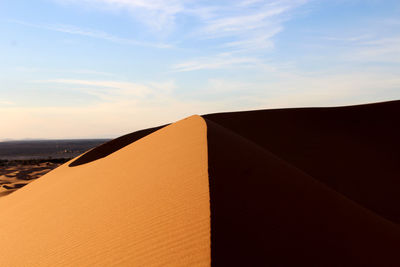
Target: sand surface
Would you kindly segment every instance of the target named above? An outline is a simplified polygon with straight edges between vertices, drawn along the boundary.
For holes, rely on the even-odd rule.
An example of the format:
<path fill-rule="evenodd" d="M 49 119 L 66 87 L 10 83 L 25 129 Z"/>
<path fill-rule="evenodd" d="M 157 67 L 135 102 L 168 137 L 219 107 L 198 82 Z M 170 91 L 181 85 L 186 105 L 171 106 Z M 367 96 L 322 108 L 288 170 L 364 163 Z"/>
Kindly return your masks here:
<path fill-rule="evenodd" d="M 95 148 L 16 191 L 0 199 L 0 248 L 2 252 L 1 265 L 10 266 L 277 266 L 400 266 L 400 137 L 400 100 L 382 103 L 332 108 L 304 108 L 222 113 L 191 117 L 169 125 L 147 129 L 126 135 Z"/>
<path fill-rule="evenodd" d="M 206 115 L 204 117 L 258 145 L 281 159 L 341 194 L 383 217 L 396 223 L 400 223 L 400 129 L 399 117 L 400 111 L 400 100 L 380 103 L 344 107 L 322 108 L 300 108 L 223 113 Z"/>
<path fill-rule="evenodd" d="M 207 164 L 206 125 L 201 117 L 195 116 L 167 127 L 121 149 L 105 158 L 76 167 L 70 167 L 66 164 L 14 193 L 0 199 L 0 208 L 2 216 L 0 223 L 0 234 L 1 264 L 5 266 L 182 266 L 210 265 L 210 217 Z"/>
<path fill-rule="evenodd" d="M 211 204 L 211 255 L 213 266 L 370 266 L 398 266 L 400 262 L 398 255 L 400 244 L 400 230 L 397 224 L 384 218 L 341 194 L 251 141 L 215 123 L 207 121 L 208 134 L 210 194 Z"/>

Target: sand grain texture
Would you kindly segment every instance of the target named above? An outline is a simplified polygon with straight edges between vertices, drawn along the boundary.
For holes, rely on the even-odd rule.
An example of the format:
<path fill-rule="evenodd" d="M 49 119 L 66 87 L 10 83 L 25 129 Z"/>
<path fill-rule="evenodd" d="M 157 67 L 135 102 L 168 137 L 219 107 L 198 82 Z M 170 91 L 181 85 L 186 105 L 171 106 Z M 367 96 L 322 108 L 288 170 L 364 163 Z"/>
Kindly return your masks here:
<path fill-rule="evenodd" d="M 388 102 L 344 107 L 322 108 L 300 108 L 222 113 L 191 117 L 170 125 L 147 129 L 126 135 L 104 144 L 65 164 L 15 192 L 0 199 L 0 248 L 2 255 L 0 265 L 9 266 L 275 266 L 353 266 L 400 267 L 400 125 L 398 117 L 400 113 L 400 101 Z"/>
<path fill-rule="evenodd" d="M 71 168 L 66 164 L 14 193 L 0 199 L 1 218 L 0 223 L 1 266 L 110 266 L 114 265 L 131 266 L 185 266 L 208 265 L 210 261 L 210 220 L 207 163 L 206 126 L 203 119 L 197 116 L 193 116 L 163 129 L 121 149 L 105 158 L 86 164 Z"/>

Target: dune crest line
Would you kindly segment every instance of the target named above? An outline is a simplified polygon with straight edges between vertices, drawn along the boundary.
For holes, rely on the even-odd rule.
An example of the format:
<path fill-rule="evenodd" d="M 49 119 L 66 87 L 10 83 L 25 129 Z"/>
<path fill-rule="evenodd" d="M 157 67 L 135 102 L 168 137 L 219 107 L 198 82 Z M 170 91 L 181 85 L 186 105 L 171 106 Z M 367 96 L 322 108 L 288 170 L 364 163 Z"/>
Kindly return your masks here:
<path fill-rule="evenodd" d="M 353 106 L 324 108 L 297 108 L 219 113 L 200 116 L 195 115 L 172 124 L 146 129 L 120 137 L 93 149 L 1 199 L 0 244 L 2 263 L 8 266 L 102 266 L 119 265 L 144 266 L 400 266 L 398 254 L 400 245 L 400 127 L 396 114 L 400 114 L 400 101 L 387 102 Z"/>

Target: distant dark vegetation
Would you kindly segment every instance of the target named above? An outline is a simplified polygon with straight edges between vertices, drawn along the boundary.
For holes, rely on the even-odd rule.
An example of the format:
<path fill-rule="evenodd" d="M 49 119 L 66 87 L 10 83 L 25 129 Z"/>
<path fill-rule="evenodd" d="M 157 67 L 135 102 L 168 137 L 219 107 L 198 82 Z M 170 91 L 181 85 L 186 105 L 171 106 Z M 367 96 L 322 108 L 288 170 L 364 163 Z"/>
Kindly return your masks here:
<path fill-rule="evenodd" d="M 62 163 L 61 161 L 65 162 L 83 153 L 108 141 L 108 139 L 81 139 L 77 140 L 46 140 L 24 141 L 14 141 L 0 142 L 0 160 L 1 164 L 9 163 L 18 161 L 22 164 L 31 160 L 36 160 L 36 162 L 40 163 L 39 161 L 47 162 Z"/>

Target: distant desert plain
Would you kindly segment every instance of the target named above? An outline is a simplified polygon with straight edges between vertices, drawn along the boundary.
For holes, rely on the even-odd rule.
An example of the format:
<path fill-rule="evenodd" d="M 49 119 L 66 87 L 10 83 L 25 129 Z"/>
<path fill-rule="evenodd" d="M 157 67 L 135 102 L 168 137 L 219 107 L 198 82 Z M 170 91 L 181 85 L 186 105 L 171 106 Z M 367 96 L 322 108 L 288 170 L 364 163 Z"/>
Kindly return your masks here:
<path fill-rule="evenodd" d="M 0 197 L 15 191 L 61 165 L 71 159 L 85 152 L 90 149 L 108 141 L 108 139 L 80 139 L 76 140 L 36 140 L 10 141 L 0 142 Z"/>

